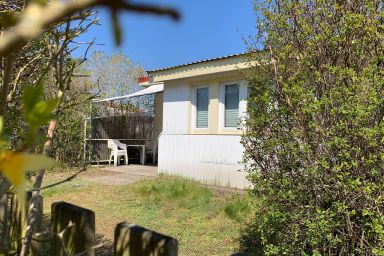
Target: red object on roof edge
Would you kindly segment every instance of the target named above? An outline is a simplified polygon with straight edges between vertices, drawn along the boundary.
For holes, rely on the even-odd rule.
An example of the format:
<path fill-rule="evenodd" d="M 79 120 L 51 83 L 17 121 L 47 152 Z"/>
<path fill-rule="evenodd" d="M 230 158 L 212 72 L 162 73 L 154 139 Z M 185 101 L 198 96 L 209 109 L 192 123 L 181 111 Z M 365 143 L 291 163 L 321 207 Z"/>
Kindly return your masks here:
<path fill-rule="evenodd" d="M 144 77 L 139 77 L 138 79 L 138 83 L 143 83 L 151 81 L 150 80 L 148 76 Z"/>

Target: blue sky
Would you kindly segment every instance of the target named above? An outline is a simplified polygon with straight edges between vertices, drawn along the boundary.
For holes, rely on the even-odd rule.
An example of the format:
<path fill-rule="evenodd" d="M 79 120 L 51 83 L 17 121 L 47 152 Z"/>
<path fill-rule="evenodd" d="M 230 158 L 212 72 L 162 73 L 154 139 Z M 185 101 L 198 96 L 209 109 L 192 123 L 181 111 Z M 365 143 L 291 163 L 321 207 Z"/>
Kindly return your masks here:
<path fill-rule="evenodd" d="M 92 47 L 96 50 L 104 51 L 109 54 L 115 51 L 122 51 L 136 63 L 140 64 L 147 70 L 170 66 L 209 58 L 222 56 L 246 51 L 246 46 L 242 38 L 255 34 L 255 18 L 252 7 L 252 0 L 142 0 L 137 2 L 153 3 L 159 5 L 171 6 L 179 10 L 182 16 L 181 20 L 176 22 L 166 17 L 129 13 L 125 12 L 120 15 L 121 26 L 123 30 L 123 41 L 120 47 L 115 46 L 108 12 L 102 9 L 98 10 L 101 24 L 90 29 L 79 41 L 90 40 L 95 37 L 97 42 L 105 45 Z"/>

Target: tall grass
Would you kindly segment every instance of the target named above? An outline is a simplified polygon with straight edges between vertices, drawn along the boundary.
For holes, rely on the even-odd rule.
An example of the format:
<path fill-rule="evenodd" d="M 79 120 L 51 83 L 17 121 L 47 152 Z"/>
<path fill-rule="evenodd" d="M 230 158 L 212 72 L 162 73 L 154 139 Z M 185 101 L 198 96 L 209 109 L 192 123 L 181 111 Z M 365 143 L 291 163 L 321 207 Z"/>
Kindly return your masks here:
<path fill-rule="evenodd" d="M 172 202 L 179 207 L 188 209 L 199 208 L 204 208 L 208 205 L 211 200 L 213 195 L 211 191 L 207 188 L 199 185 L 193 181 L 178 177 L 162 176 L 161 179 L 156 179 L 156 182 L 152 181 L 147 181 L 139 182 L 136 189 L 139 194 L 152 202 L 160 205 L 165 204 Z"/>
<path fill-rule="evenodd" d="M 224 206 L 224 211 L 225 215 L 231 219 L 235 220 L 239 222 L 244 222 L 248 220 L 249 219 L 252 207 L 252 200 L 250 196 L 248 195 L 244 195 L 236 194 L 226 198 Z"/>

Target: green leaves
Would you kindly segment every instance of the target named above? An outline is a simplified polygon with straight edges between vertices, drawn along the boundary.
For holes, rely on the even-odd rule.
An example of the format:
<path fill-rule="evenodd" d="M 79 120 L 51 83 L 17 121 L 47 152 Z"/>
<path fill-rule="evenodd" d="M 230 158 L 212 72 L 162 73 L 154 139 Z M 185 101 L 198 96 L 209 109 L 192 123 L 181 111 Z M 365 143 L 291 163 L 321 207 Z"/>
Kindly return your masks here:
<path fill-rule="evenodd" d="M 44 86 L 40 85 L 35 87 L 30 86 L 25 88 L 24 94 L 22 99 L 23 101 L 23 109 L 26 120 L 30 126 L 30 130 L 27 134 L 27 144 L 32 143 L 35 139 L 38 128 L 44 125 L 53 118 L 53 112 L 57 107 L 59 103 L 59 98 L 52 99 L 47 101 L 43 100 L 43 87 Z"/>
<path fill-rule="evenodd" d="M 0 116 L 0 151 L 5 149 L 8 148 L 8 138 L 9 137 L 5 136 L 4 131 L 4 120 L 2 116 Z"/>
<path fill-rule="evenodd" d="M 4 11 L 0 12 L 0 26 L 4 28 L 7 28 L 15 25 L 17 21 L 18 15 L 18 13 L 9 11 Z"/>
<path fill-rule="evenodd" d="M 48 2 L 48 0 L 31 0 L 32 3 L 35 3 L 42 6 L 46 5 Z"/>
<path fill-rule="evenodd" d="M 255 255 L 369 255 L 382 253 L 384 246 L 383 228 L 384 222 L 384 121 L 384 40 L 382 2 L 377 0 L 341 1 L 303 1 L 275 0 L 277 1 L 257 1 L 257 13 L 262 24 L 257 24 L 259 35 L 255 48 L 272 48 L 271 56 L 266 56 L 266 61 L 273 59 L 278 62 L 252 68 L 252 83 L 248 101 L 247 133 L 243 139 L 246 147 L 245 159 L 249 161 L 248 170 L 251 174 L 255 196 L 264 198 L 261 211 L 257 212 L 254 228 L 259 232 L 253 236 L 253 240 L 263 239 L 263 252 Z M 280 225 L 276 225 L 270 213 L 281 212 L 284 218 Z M 269 237 L 259 235 L 268 233 L 271 229 L 275 232 Z"/>

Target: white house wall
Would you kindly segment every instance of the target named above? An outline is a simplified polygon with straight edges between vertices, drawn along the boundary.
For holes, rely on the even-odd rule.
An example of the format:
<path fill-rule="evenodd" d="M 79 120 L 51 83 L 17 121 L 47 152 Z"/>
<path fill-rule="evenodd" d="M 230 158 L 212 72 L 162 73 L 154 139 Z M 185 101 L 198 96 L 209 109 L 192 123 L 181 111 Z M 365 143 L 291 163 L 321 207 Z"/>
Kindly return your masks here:
<path fill-rule="evenodd" d="M 159 140 L 158 161 L 158 169 L 160 173 L 182 176 L 210 184 L 238 188 L 246 188 L 250 187 L 250 183 L 246 179 L 247 174 L 240 170 L 244 167 L 241 163 L 244 150 L 240 142 L 241 138 L 240 134 L 191 134 L 191 105 L 190 100 L 191 86 L 191 82 L 184 79 L 177 79 L 179 80 L 166 81 L 164 85 L 163 102 L 163 130 Z"/>
<path fill-rule="evenodd" d="M 237 188 L 247 188 L 251 185 L 246 179 L 246 172 L 242 171 L 243 166 L 240 162 L 242 158 L 243 148 L 240 142 L 240 136 L 236 135 L 178 135 L 164 134 L 160 137 L 159 150 L 159 172 L 187 177 L 208 184 Z"/>
<path fill-rule="evenodd" d="M 188 121 L 189 119 L 189 86 L 180 82 L 174 83 L 167 83 L 166 90 L 164 90 L 163 99 L 164 99 L 163 112 L 163 134 L 184 134 L 188 133 L 189 127 Z"/>

